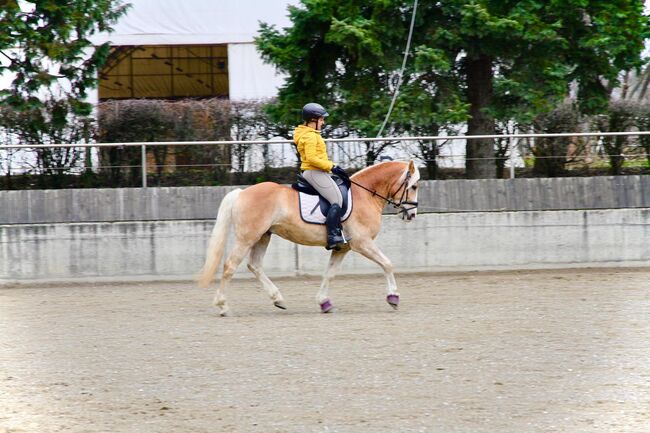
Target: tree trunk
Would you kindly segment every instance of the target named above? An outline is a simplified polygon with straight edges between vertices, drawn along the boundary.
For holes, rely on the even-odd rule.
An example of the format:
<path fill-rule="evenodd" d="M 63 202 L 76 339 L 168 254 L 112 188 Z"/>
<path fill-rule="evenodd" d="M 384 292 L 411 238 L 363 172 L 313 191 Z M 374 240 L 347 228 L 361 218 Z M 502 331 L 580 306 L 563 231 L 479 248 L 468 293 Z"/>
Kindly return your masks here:
<path fill-rule="evenodd" d="M 623 154 L 626 142 L 626 137 L 611 137 L 610 145 L 605 147 L 609 155 L 610 165 L 610 174 L 615 176 L 623 174 L 622 173 L 625 158 Z"/>
<path fill-rule="evenodd" d="M 468 135 L 490 135 L 495 133 L 495 121 L 486 109 L 491 103 L 493 98 L 493 71 L 492 58 L 486 55 L 479 55 L 467 60 L 467 94 L 470 105 L 470 118 L 468 122 Z M 494 145 L 494 139 L 473 139 L 466 142 L 466 175 L 468 179 L 495 178 Z"/>
<path fill-rule="evenodd" d="M 10 190 L 13 188 L 12 182 L 11 167 L 9 163 L 8 166 L 7 170 L 5 174 L 5 185 L 3 189 Z"/>
<path fill-rule="evenodd" d="M 438 178 L 438 170 L 437 157 L 439 153 L 439 145 L 437 141 L 433 140 L 431 141 L 420 141 L 419 145 L 421 156 L 425 162 L 428 180 L 433 180 Z M 439 136 L 439 127 L 435 124 L 431 129 L 431 135 Z"/>
<path fill-rule="evenodd" d="M 494 140 L 495 148 L 495 169 L 496 167 L 495 175 L 497 179 L 504 178 L 505 166 L 508 159 L 509 150 L 511 152 L 510 145 L 510 139 L 505 138 Z M 510 132 L 506 129 L 496 128 L 496 133 L 501 134 L 505 134 Z"/>
<path fill-rule="evenodd" d="M 366 167 L 371 166 L 374 164 L 378 156 L 374 149 L 372 145 L 372 142 L 365 142 L 366 144 L 366 162 L 365 160 Z"/>
<path fill-rule="evenodd" d="M 84 151 L 84 172 L 88 173 L 92 173 L 92 148 L 87 147 Z"/>
<path fill-rule="evenodd" d="M 427 180 L 434 180 L 438 178 L 438 166 L 437 162 L 438 150 L 437 144 L 435 141 L 431 143 L 431 148 L 427 149 L 423 154 L 425 161 L 427 173 Z"/>
<path fill-rule="evenodd" d="M 646 142 L 639 137 L 640 142 L 641 141 L 643 149 L 645 150 L 645 154 L 647 162 L 647 168 L 650 169 L 650 142 Z"/>

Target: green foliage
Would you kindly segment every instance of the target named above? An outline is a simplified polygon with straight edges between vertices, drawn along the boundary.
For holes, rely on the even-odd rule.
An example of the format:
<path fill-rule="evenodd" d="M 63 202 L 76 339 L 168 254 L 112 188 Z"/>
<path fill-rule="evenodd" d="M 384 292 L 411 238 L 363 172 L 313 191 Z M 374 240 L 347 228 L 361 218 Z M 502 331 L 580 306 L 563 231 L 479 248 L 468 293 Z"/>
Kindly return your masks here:
<path fill-rule="evenodd" d="M 99 141 L 108 143 L 119 142 L 190 141 L 205 141 L 226 140 L 230 138 L 230 101 L 215 98 L 207 100 L 190 100 L 174 102 L 161 100 L 141 100 L 107 101 L 98 105 Z M 229 148 L 220 147 L 181 146 L 172 148 L 168 146 L 149 146 L 148 153 L 153 160 L 148 164 L 154 168 L 153 185 L 160 184 L 164 172 L 169 170 L 180 161 L 186 164 L 218 164 L 212 173 L 215 179 L 221 178 L 231 162 Z M 135 186 L 141 184 L 141 149 L 137 147 L 109 147 L 100 153 L 100 165 L 109 167 L 114 184 L 126 184 Z"/>
<path fill-rule="evenodd" d="M 22 145 L 37 144 L 88 143 L 94 139 L 95 126 L 93 120 L 86 116 L 78 116 L 72 113 L 73 109 L 66 100 L 46 100 L 42 104 L 19 111 L 6 107 L 0 107 L 0 135 L 9 143 L 16 141 Z M 33 161 L 30 167 L 22 167 L 21 171 L 25 171 L 39 175 L 38 185 L 43 188 L 49 184 L 55 187 L 61 184 L 63 178 L 66 173 L 79 173 L 84 167 L 84 159 L 89 156 L 88 151 L 78 147 L 64 147 L 60 148 L 48 148 L 30 149 Z M 7 167 L 6 177 L 11 175 L 11 167 Z M 10 156 L 12 152 L 7 151 L 5 155 Z"/>
<path fill-rule="evenodd" d="M 534 171 L 539 175 L 550 177 L 556 177 L 562 175 L 565 171 L 565 167 L 568 161 L 568 157 L 572 143 L 574 146 L 577 142 L 576 137 L 547 137 L 543 138 L 535 138 L 531 151 L 535 157 L 534 164 Z M 533 126 L 535 133 L 563 133 L 569 131 L 576 131 L 580 120 L 580 114 L 576 106 L 571 103 L 565 102 L 549 112 L 538 115 L 533 122 Z"/>
<path fill-rule="evenodd" d="M 496 120 L 530 124 L 538 115 L 550 111 L 567 96 L 571 82 L 577 83 L 580 110 L 586 114 L 606 111 L 610 90 L 618 84 L 618 72 L 642 66 L 640 54 L 649 30 L 648 16 L 643 13 L 643 3 L 636 0 L 587 0 L 547 1 L 447 0 L 443 2 L 420 2 L 416 17 L 411 54 L 400 93 L 386 134 L 444 130 L 461 122 L 470 122 L 470 133 L 494 134 Z M 320 102 L 330 109 L 333 128 L 364 136 L 376 136 L 385 115 L 396 84 L 412 13 L 412 0 L 302 0 L 301 5 L 288 8 L 293 26 L 282 30 L 262 24 L 257 44 L 265 59 L 290 75 L 275 104 L 270 109 L 271 118 L 287 126 L 299 123 L 301 106 L 311 100 Z M 487 62 L 488 76 L 468 73 L 478 62 Z M 483 85 L 486 79 L 493 82 L 490 88 Z"/>
<path fill-rule="evenodd" d="M 608 131 L 617 132 L 629 131 L 639 123 L 638 119 L 639 114 L 643 115 L 638 104 L 630 101 L 614 101 L 609 104 L 607 112 L 601 115 L 595 117 L 594 122 L 599 131 L 608 132 Z M 610 174 L 615 175 L 621 175 L 625 161 L 625 151 L 630 138 L 629 136 L 610 136 L 602 138 L 602 143 L 610 163 Z"/>
<path fill-rule="evenodd" d="M 94 49 L 88 38 L 99 31 L 106 31 L 126 9 L 118 0 L 78 0 L 65 2 L 49 0 L 19 1 L 8 0 L 1 3 L 0 16 L 0 75 L 9 74 L 14 78 L 9 88 L 0 89 L 0 131 L 20 144 L 77 143 L 88 142 L 93 137 L 94 129 L 91 115 L 92 105 L 84 101 L 88 89 L 96 85 L 98 71 L 108 53 L 108 45 L 103 45 Z M 35 152 L 36 165 L 30 171 L 49 177 L 49 182 L 39 177 L 39 182 L 61 185 L 64 173 L 77 171 L 86 162 L 90 161 L 88 151 L 72 148 L 40 149 Z"/>
<path fill-rule="evenodd" d="M 96 85 L 97 73 L 108 53 L 108 45 L 102 45 L 87 55 L 87 51 L 93 47 L 88 38 L 99 31 L 107 31 L 126 10 L 126 6 L 115 0 L 77 0 L 64 2 L 49 0 L 16 1 L 7 0 L 0 11 L 0 55 L 5 59 L 0 65 L 0 75 L 8 72 L 15 75 L 11 87 L 0 91 L 0 106 L 9 106 L 21 111 L 42 106 L 44 99 L 68 99 L 67 104 L 75 114 L 89 115 L 92 107 L 82 101 L 87 95 L 87 90 Z"/>
<path fill-rule="evenodd" d="M 133 100 L 101 102 L 98 107 L 99 125 L 98 140 L 104 142 L 202 141 L 249 140 L 270 139 L 281 134 L 268 119 L 264 111 L 265 101 L 234 102 L 222 99 L 211 99 L 171 101 L 157 100 Z M 151 185 L 160 185 L 173 178 L 184 185 L 181 172 L 194 179 L 201 177 L 211 179 L 210 184 L 223 184 L 232 181 L 245 182 L 244 163 L 253 146 L 246 144 L 240 145 L 188 146 L 148 146 L 149 167 L 154 169 Z M 141 184 L 141 149 L 137 147 L 111 147 L 103 149 L 100 155 L 100 165 L 106 167 L 114 185 L 136 186 Z M 231 167 L 237 171 L 231 180 Z M 265 160 L 265 173 L 270 164 Z"/>
<path fill-rule="evenodd" d="M 636 123 L 636 127 L 641 131 L 650 131 L 650 103 L 646 102 L 639 105 L 637 112 Z M 647 166 L 650 170 L 650 136 L 644 135 L 639 137 L 639 142 L 642 147 L 646 158 Z"/>

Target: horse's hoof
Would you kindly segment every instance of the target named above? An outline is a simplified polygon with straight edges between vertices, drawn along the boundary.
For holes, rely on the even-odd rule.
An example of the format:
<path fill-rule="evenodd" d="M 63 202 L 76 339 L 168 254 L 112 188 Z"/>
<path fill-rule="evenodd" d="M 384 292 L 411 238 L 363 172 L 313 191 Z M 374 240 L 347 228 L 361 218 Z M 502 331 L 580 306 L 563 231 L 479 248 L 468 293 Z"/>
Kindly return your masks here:
<path fill-rule="evenodd" d="M 397 310 L 399 306 L 399 295 L 393 294 L 389 294 L 386 299 L 388 303 L 393 309 Z"/>
<path fill-rule="evenodd" d="M 223 310 L 220 312 L 220 316 L 223 317 L 232 317 L 232 312 L 229 310 Z"/>
<path fill-rule="evenodd" d="M 320 303 L 321 312 L 324 313 L 332 313 L 335 311 L 334 308 L 329 299 L 328 299 Z"/>
<path fill-rule="evenodd" d="M 274 304 L 275 307 L 285 310 L 287 309 L 286 303 L 285 305 L 284 301 L 275 301 Z"/>

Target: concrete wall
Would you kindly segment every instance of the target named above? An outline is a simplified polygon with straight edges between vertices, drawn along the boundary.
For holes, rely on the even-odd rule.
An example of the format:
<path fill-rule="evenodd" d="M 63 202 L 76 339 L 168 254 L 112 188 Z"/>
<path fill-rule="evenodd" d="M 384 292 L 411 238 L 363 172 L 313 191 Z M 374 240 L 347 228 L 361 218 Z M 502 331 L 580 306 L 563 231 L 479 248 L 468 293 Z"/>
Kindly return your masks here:
<path fill-rule="evenodd" d="M 489 269 L 523 267 L 620 265 L 625 266 L 650 266 L 650 209 L 612 209 L 606 210 L 448 213 L 419 215 L 413 223 L 406 223 L 391 215 L 384 216 L 384 227 L 378 241 L 384 251 L 393 261 L 397 271 Z M 211 219 L 145 222 L 60 223 L 21 225 L 0 225 L 0 282 L 40 279 L 108 278 L 115 279 L 152 278 L 191 278 L 202 265 L 204 250 L 213 223 Z M 264 266 L 272 275 L 320 274 L 327 262 L 328 253 L 322 248 L 296 246 L 274 236 Z M 377 265 L 353 253 L 344 262 L 342 272 L 379 272 Z M 245 266 L 241 266 L 239 275 L 246 275 Z"/>
<path fill-rule="evenodd" d="M 650 207 L 650 176 L 618 176 L 614 177 L 550 178 L 515 179 L 501 180 L 496 179 L 431 181 L 420 192 L 419 201 L 431 212 L 504 211 L 533 210 L 599 209 L 632 208 L 636 207 L 645 208 Z"/>
<path fill-rule="evenodd" d="M 58 222 L 96 222 L 205 219 L 215 217 L 222 198 L 235 187 L 185 187 L 183 188 L 144 188 L 41 190 L 9 191 L 0 191 L 0 224 L 28 224 Z"/>
<path fill-rule="evenodd" d="M 621 176 L 617 177 L 520 179 L 506 180 L 458 180 L 421 182 L 419 198 L 421 212 L 446 212 L 587 209 L 638 208 L 650 207 L 650 176 Z M 69 222 L 144 221 L 202 219 L 215 218 L 220 200 L 233 187 L 185 187 L 177 188 L 83 189 L 61 190 L 0 191 L 0 224 L 28 224 Z"/>
<path fill-rule="evenodd" d="M 432 181 L 422 182 L 419 195 L 420 214 L 414 223 L 407 224 L 387 214 L 379 243 L 399 271 L 561 266 L 650 265 L 650 176 L 622 176 L 618 177 L 543 179 Z M 85 278 L 191 278 L 201 266 L 206 243 L 221 200 L 233 187 L 172 188 L 18 191 L 0 191 L 0 281 Z M 325 249 L 297 246 L 274 237 L 264 265 L 271 274 L 320 273 L 328 260 Z M 344 263 L 342 272 L 378 272 L 379 268 L 364 258 L 351 254 Z"/>

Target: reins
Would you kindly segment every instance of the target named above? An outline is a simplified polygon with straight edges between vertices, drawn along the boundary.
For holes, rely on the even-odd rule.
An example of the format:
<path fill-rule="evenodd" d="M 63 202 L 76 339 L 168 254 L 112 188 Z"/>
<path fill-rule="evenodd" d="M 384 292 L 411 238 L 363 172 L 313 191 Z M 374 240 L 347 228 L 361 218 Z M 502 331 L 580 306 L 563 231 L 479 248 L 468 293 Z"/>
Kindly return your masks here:
<path fill-rule="evenodd" d="M 386 197 L 380 194 L 376 190 L 372 190 L 358 183 L 349 178 L 350 182 L 371 193 L 373 197 L 376 196 L 383 200 L 387 203 L 391 205 L 396 209 L 402 208 L 399 213 L 407 214 L 407 212 L 418 207 L 418 202 L 414 201 L 404 200 L 407 194 L 408 184 L 411 174 L 408 170 L 406 176 L 404 180 L 396 192 L 390 197 Z M 401 190 L 401 195 L 398 202 L 395 201 L 394 198 Z M 407 208 L 403 205 L 411 205 L 411 207 Z"/>

